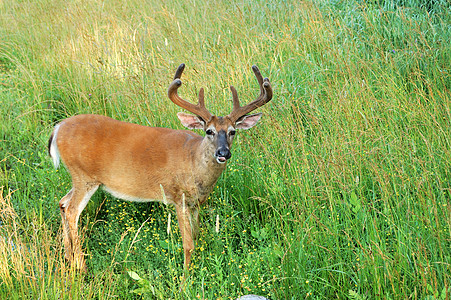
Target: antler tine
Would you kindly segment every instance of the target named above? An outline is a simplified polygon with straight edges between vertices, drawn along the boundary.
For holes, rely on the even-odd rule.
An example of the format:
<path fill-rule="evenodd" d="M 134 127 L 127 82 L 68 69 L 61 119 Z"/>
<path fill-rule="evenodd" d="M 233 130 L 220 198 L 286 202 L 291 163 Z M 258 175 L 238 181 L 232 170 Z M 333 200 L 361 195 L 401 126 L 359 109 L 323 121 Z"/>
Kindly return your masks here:
<path fill-rule="evenodd" d="M 232 93 L 233 101 L 233 107 L 232 111 L 238 109 L 240 106 L 238 95 L 238 94 L 236 90 L 233 86 L 230 86 L 230 89 Z"/>
<path fill-rule="evenodd" d="M 197 105 L 195 105 L 183 99 L 179 96 L 177 92 L 178 88 L 182 85 L 182 81 L 180 79 L 186 64 L 181 64 L 177 69 L 173 81 L 170 85 L 168 89 L 168 96 L 173 103 L 193 113 L 201 118 L 206 122 L 210 120 L 213 115 L 206 109 L 204 101 L 204 91 L 202 87 L 199 93 L 199 101 Z"/>
<path fill-rule="evenodd" d="M 200 106 L 205 108 L 204 95 L 204 90 L 202 87 L 199 91 L 199 95 L 198 96 L 199 100 L 198 101 L 198 105 L 200 105 Z"/>
<path fill-rule="evenodd" d="M 180 64 L 176 71 L 174 78 L 174 80 L 179 79 L 180 79 L 185 67 L 185 64 L 183 63 L 181 64 Z"/>
<path fill-rule="evenodd" d="M 270 82 L 268 78 L 263 78 L 257 66 L 253 64 L 252 68 L 259 84 L 260 90 L 260 94 L 258 98 L 246 105 L 242 107 L 240 106 L 237 94 L 235 88 L 231 87 L 233 98 L 233 107 L 232 112 L 228 116 L 231 120 L 235 122 L 242 117 L 252 111 L 264 105 L 269 102 L 272 98 L 273 93 Z"/>
<path fill-rule="evenodd" d="M 264 92 L 264 90 L 262 86 L 263 84 L 263 78 L 257 66 L 253 64 L 252 69 L 256 77 L 259 84 L 260 90 L 260 97 Z"/>

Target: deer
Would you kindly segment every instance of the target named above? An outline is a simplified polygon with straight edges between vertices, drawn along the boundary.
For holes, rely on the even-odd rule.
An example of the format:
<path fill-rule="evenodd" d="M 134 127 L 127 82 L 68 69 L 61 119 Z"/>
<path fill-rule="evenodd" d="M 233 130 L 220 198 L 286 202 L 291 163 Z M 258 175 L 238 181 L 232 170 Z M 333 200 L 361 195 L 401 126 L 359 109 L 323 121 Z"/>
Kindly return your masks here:
<path fill-rule="evenodd" d="M 181 64 L 177 69 L 173 80 L 168 89 L 168 97 L 173 103 L 193 114 L 178 112 L 177 116 L 182 125 L 190 129 L 201 129 L 206 134 L 202 136 L 190 130 L 180 130 L 158 127 L 153 127 L 124 122 L 100 115 L 88 114 L 76 115 L 63 120 L 55 126 L 49 140 L 48 150 L 56 169 L 62 160 L 71 177 L 73 187 L 59 202 L 66 260 L 78 269 L 86 270 L 85 255 L 82 251 L 77 227 L 80 215 L 93 195 L 100 186 L 114 197 L 129 201 L 146 202 L 155 201 L 174 205 L 182 241 L 184 256 L 184 268 L 188 270 L 199 229 L 199 208 L 207 199 L 231 156 L 231 147 L 237 129 L 250 129 L 260 120 L 262 113 L 248 114 L 272 100 L 273 93 L 269 79 L 263 78 L 257 66 L 251 66 L 261 90 L 258 98 L 241 107 L 236 89 L 230 85 L 233 105 L 231 113 L 226 116 L 216 116 L 209 112 L 205 106 L 203 88 L 199 89 L 197 105 L 180 98 L 178 90 L 182 84 L 181 77 L 186 64 Z"/>

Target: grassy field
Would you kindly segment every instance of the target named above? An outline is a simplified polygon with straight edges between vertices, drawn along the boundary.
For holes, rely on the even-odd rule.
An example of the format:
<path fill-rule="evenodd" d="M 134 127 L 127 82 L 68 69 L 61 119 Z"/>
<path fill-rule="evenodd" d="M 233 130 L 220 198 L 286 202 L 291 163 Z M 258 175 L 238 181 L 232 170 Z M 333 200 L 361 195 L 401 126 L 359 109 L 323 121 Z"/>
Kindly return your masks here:
<path fill-rule="evenodd" d="M 221 0 L 107 1 L 14 0 L 0 2 L 0 299 L 232 299 L 244 294 L 256 294 L 275 299 L 451 299 L 451 17 L 449 1 L 239 1 Z M 182 129 L 175 114 L 180 110 L 165 95 L 178 64 L 186 63 L 182 97 L 195 100 L 198 89 L 205 86 L 207 107 L 219 116 L 229 113 L 231 106 L 230 84 L 236 87 L 243 103 L 258 96 L 258 87 L 250 65 L 257 64 L 263 75 L 271 79 L 275 98 L 261 110 L 264 118 L 254 129 L 238 133 L 231 161 L 201 212 L 202 229 L 185 288 L 179 291 L 183 270 L 183 254 L 174 209 L 158 203 L 142 204 L 119 201 L 104 192 L 97 192 L 80 218 L 89 272 L 82 275 L 65 264 L 58 201 L 70 188 L 70 178 L 65 168 L 55 170 L 47 153 L 47 141 L 54 125 L 66 117 L 83 113 L 96 113 L 135 123 Z"/>

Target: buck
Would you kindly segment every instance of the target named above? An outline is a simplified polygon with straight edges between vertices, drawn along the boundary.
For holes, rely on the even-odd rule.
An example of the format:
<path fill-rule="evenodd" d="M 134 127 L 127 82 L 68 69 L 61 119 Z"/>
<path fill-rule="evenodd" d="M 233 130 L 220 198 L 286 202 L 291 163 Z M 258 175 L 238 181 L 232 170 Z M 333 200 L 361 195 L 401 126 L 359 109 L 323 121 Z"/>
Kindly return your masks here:
<path fill-rule="evenodd" d="M 49 140 L 49 152 L 57 169 L 61 158 L 72 178 L 72 188 L 59 202 L 61 215 L 66 259 L 80 269 L 85 269 L 85 262 L 80 243 L 77 226 L 79 217 L 93 194 L 101 186 L 115 197 L 130 201 L 144 202 L 157 201 L 175 205 L 176 212 L 184 250 L 184 266 L 188 269 L 199 225 L 198 209 L 206 200 L 226 166 L 227 161 L 231 156 L 231 145 L 237 129 L 248 129 L 254 126 L 261 117 L 262 113 L 248 114 L 272 99 L 272 89 L 268 78 L 263 78 L 257 66 L 252 67 L 260 87 L 260 94 L 255 100 L 244 106 L 240 106 L 236 89 L 230 85 L 233 101 L 233 109 L 229 115 L 222 117 L 213 115 L 206 109 L 204 101 L 204 90 L 200 88 L 198 104 L 195 105 L 181 98 L 177 92 L 182 83 L 180 79 L 185 66 L 181 63 L 176 72 L 174 78 L 168 89 L 168 97 L 173 103 L 195 115 L 179 112 L 177 115 L 183 125 L 190 129 L 202 129 L 205 133 L 205 138 L 188 130 L 176 130 L 165 128 L 151 127 L 118 121 L 101 115 L 78 115 L 64 120 L 56 125 Z"/>

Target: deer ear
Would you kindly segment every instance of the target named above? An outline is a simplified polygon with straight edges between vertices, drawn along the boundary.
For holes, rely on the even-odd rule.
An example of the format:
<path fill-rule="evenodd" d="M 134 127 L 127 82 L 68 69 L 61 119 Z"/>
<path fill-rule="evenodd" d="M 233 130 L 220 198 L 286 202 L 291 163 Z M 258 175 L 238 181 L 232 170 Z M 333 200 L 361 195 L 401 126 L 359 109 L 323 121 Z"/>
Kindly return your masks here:
<path fill-rule="evenodd" d="M 262 113 L 258 113 L 256 114 L 248 115 L 244 116 L 237 121 L 236 124 L 236 128 L 239 129 L 249 129 L 256 125 L 260 119 L 262 115 Z"/>
<path fill-rule="evenodd" d="M 194 115 L 193 115 L 180 112 L 176 114 L 178 115 L 177 116 L 181 122 L 183 126 L 184 126 L 190 129 L 203 129 L 205 124 L 203 120 L 200 118 Z"/>

